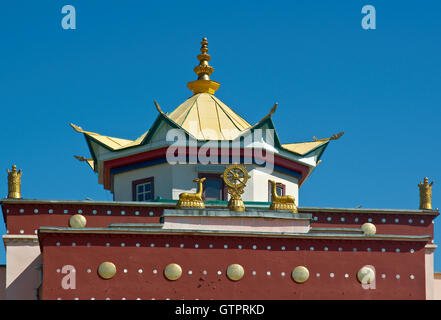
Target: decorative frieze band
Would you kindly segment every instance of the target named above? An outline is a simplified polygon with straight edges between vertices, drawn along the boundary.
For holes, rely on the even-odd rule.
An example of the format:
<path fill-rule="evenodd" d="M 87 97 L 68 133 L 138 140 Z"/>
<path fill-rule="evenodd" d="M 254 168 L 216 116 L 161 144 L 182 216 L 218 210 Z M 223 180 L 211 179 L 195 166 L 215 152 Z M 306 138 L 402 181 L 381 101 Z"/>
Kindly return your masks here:
<path fill-rule="evenodd" d="M 3 241 L 5 245 L 7 245 L 11 243 L 33 243 L 37 244 L 39 243 L 37 235 L 3 235 Z"/>

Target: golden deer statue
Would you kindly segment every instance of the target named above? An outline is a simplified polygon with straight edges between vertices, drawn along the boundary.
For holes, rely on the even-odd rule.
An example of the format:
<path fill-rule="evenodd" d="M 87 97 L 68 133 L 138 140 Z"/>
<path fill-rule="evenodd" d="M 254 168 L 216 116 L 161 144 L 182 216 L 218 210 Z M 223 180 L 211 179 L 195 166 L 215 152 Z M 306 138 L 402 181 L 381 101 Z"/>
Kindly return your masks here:
<path fill-rule="evenodd" d="M 192 181 L 198 183 L 198 188 L 196 193 L 183 193 L 179 194 L 179 200 L 177 204 L 177 208 L 206 208 L 202 199 L 203 187 L 203 182 L 207 179 L 205 178 L 197 178 Z"/>
<path fill-rule="evenodd" d="M 272 185 L 272 201 L 269 209 L 272 210 L 287 210 L 296 213 L 298 212 L 297 207 L 296 208 L 294 197 L 289 195 L 282 196 L 278 196 L 276 188 L 277 184 L 274 180 L 269 180 L 269 181 Z"/>

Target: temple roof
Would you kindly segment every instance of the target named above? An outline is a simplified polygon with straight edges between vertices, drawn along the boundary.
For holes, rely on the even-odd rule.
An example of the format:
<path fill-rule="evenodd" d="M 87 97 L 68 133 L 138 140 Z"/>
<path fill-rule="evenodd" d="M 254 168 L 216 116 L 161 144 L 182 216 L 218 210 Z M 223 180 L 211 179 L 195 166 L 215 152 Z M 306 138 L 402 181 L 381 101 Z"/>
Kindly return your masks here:
<path fill-rule="evenodd" d="M 168 117 L 185 130 L 199 140 L 233 140 L 243 132 L 251 128 L 251 125 L 232 110 L 221 101 L 213 95 L 208 93 L 198 93 L 187 100 L 174 110 Z"/>
<path fill-rule="evenodd" d="M 246 132 L 266 126 L 274 129 L 271 117 L 276 110 L 277 102 L 266 117 L 254 125 L 250 125 L 248 122 L 217 98 L 214 94 L 221 84 L 212 80 L 210 76 L 214 69 L 209 63 L 211 57 L 208 53 L 208 42 L 205 37 L 201 43 L 201 52 L 197 57 L 199 64 L 193 69 L 198 76 L 197 80 L 191 81 L 186 85 L 194 94 L 170 113 L 164 113 L 155 101 L 156 107 L 159 113 L 151 128 L 134 140 L 124 139 L 103 135 L 93 132 L 83 130 L 81 127 L 71 124 L 76 131 L 84 134 L 90 149 L 93 159 L 84 159 L 92 168 L 96 170 L 97 152 L 95 145 L 97 144 L 112 152 L 117 152 L 129 148 L 164 141 L 167 128 L 174 128 L 183 129 L 189 136 L 202 141 L 230 141 L 234 140 Z M 313 154 L 316 162 L 318 162 L 329 141 L 337 139 L 344 133 L 337 134 L 325 139 L 318 139 L 314 137 L 314 141 L 281 144 L 275 132 L 275 147 L 283 152 L 292 153 L 295 159 L 308 157 Z"/>

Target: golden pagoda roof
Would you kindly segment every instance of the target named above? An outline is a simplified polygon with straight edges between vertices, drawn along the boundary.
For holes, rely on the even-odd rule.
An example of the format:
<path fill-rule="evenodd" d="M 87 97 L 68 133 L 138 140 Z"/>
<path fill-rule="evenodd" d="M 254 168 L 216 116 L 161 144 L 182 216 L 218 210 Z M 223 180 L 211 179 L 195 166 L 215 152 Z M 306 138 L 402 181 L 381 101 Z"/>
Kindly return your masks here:
<path fill-rule="evenodd" d="M 164 135 L 163 131 L 156 131 L 164 119 L 173 127 L 181 128 L 196 139 L 205 141 L 234 140 L 245 132 L 257 128 L 269 120 L 272 128 L 271 116 L 276 112 L 277 102 L 268 114 L 253 126 L 241 117 L 216 97 L 214 95 L 220 84 L 209 79 L 214 69 L 208 64 L 211 57 L 208 53 L 208 42 L 206 37 L 202 39 L 200 53 L 197 57 L 199 64 L 193 69 L 198 76 L 197 80 L 189 82 L 187 86 L 194 94 L 169 114 L 164 113 L 155 100 L 156 108 L 160 114 L 150 130 L 134 140 L 124 139 L 101 135 L 93 132 L 85 131 L 80 127 L 70 124 L 76 131 L 82 133 L 89 139 L 112 151 L 116 151 L 149 143 L 157 133 Z M 315 141 L 285 144 L 280 144 L 276 134 L 276 145 L 290 152 L 303 156 L 319 148 L 323 151 L 329 141 L 338 139 L 343 133 L 339 133 L 329 138 L 323 139 L 314 138 Z"/>
<path fill-rule="evenodd" d="M 168 117 L 185 130 L 199 140 L 233 140 L 243 132 L 251 128 L 251 125 L 221 101 L 213 95 L 208 93 L 200 93 L 191 97 L 175 109 Z"/>

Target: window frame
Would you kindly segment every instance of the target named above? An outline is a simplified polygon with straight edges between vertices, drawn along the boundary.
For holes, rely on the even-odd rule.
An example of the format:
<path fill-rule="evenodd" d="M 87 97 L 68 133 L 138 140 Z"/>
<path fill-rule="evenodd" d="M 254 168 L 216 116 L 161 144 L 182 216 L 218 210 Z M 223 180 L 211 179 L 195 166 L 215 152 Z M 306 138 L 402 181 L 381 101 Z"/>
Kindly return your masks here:
<path fill-rule="evenodd" d="M 272 200 L 272 185 L 270 181 L 268 179 L 268 201 L 271 202 Z M 282 188 L 282 195 L 280 196 L 285 196 L 286 194 L 286 185 L 282 183 L 276 183 L 276 191 L 278 186 Z"/>
<path fill-rule="evenodd" d="M 207 200 L 210 201 L 227 201 L 227 196 L 228 192 L 227 191 L 227 187 L 224 181 L 220 176 L 223 173 L 208 173 L 198 172 L 198 178 L 202 178 L 204 177 L 207 179 L 213 179 L 220 180 L 221 182 L 221 187 L 220 194 L 222 199 L 220 200 Z M 203 191 L 203 197 L 202 195 L 203 200 L 205 200 L 205 196 Z M 205 187 L 204 190 L 205 192 Z"/>
<path fill-rule="evenodd" d="M 136 188 L 137 190 L 137 185 L 142 184 L 149 182 L 151 183 L 151 187 L 152 201 L 155 199 L 154 186 L 154 178 L 153 176 L 142 179 L 140 179 L 132 181 L 132 201 L 141 202 L 146 202 L 144 201 L 138 201 L 137 198 L 137 193 Z"/>

